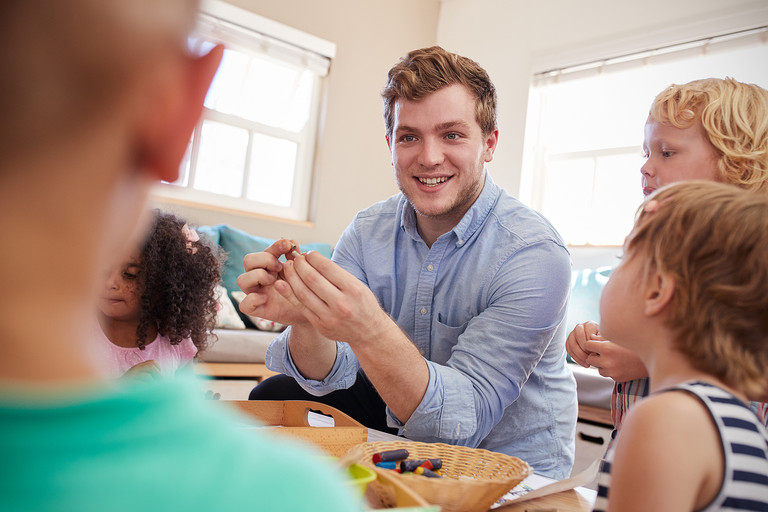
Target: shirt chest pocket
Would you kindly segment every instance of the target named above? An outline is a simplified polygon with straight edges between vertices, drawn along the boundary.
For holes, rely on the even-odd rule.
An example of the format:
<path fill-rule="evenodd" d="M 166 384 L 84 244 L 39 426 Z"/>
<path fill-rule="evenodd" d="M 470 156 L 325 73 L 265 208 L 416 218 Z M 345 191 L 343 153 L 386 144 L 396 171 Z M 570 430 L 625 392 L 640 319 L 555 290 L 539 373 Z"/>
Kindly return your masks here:
<path fill-rule="evenodd" d="M 464 333 L 468 325 L 468 321 L 456 326 L 449 325 L 444 322 L 444 318 L 439 314 L 433 325 L 432 340 L 432 351 L 430 360 L 440 364 L 445 364 L 451 356 L 451 350 L 458 342 L 459 336 Z"/>

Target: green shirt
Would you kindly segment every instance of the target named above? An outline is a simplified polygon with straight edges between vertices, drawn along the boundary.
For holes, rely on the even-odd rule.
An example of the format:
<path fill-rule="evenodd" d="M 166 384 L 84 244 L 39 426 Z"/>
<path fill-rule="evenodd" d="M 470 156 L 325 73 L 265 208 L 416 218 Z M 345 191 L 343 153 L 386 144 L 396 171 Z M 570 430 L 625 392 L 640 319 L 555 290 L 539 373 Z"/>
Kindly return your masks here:
<path fill-rule="evenodd" d="M 362 509 L 361 501 L 336 467 L 307 445 L 287 441 L 261 429 L 245 428 L 234 412 L 222 412 L 205 400 L 200 385 L 189 376 L 151 383 L 116 383 L 113 387 L 43 395 L 0 387 L 0 465 L 3 469 L 0 481 L 0 511 L 13 511 L 185 511 L 311 510 L 333 512 Z"/>

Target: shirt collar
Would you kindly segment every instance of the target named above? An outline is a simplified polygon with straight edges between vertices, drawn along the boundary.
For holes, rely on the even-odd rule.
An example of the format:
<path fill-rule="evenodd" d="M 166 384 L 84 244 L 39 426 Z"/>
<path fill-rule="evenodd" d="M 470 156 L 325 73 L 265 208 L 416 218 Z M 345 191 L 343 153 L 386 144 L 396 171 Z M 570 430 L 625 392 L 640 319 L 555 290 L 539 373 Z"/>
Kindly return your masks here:
<path fill-rule="evenodd" d="M 499 188 L 492 179 L 490 174 L 484 168 L 485 178 L 483 189 L 478 197 L 470 208 L 455 227 L 450 231 L 456 235 L 456 245 L 461 246 L 475 233 L 485 220 L 489 214 L 497 200 L 499 193 Z M 422 240 L 417 230 L 416 221 L 416 212 L 412 205 L 403 196 L 402 200 L 404 204 L 401 217 L 401 228 L 415 240 Z"/>

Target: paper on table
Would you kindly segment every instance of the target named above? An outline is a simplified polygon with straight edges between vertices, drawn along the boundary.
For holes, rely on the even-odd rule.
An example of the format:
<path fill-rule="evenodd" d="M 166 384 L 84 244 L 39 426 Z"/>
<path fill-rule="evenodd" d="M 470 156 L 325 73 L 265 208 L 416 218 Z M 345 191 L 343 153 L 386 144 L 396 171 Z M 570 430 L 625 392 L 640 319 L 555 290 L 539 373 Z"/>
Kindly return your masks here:
<path fill-rule="evenodd" d="M 554 482 L 533 490 L 521 495 L 513 496 L 511 492 L 502 498 L 503 502 L 500 506 L 494 508 L 494 510 L 502 510 L 508 505 L 517 504 L 524 501 L 572 489 L 589 483 L 593 481 L 597 474 L 601 460 L 597 459 L 581 472 L 567 479 Z"/>

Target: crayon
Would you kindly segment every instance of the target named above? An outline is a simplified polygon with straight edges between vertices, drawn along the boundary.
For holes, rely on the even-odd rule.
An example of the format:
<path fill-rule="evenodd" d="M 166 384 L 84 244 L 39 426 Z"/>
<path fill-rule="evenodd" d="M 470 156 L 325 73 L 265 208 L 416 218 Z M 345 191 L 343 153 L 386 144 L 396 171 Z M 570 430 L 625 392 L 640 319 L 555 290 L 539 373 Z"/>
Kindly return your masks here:
<path fill-rule="evenodd" d="M 409 454 L 408 450 L 404 449 L 400 449 L 396 450 L 393 450 L 376 453 L 373 454 L 372 459 L 373 463 L 375 464 L 379 462 L 396 461 L 403 460 L 408 458 Z"/>
<path fill-rule="evenodd" d="M 431 470 L 428 469 L 421 466 L 418 466 L 413 472 L 413 473 L 432 478 L 441 478 L 441 475 L 439 475 Z"/>
<path fill-rule="evenodd" d="M 417 467 L 422 466 L 428 469 L 432 470 L 436 470 L 441 469 L 442 465 L 442 461 L 438 457 L 433 459 L 428 459 L 406 460 L 401 462 L 400 465 L 401 471 L 406 471 L 411 472 Z"/>
<path fill-rule="evenodd" d="M 381 462 L 375 463 L 376 466 L 385 469 L 396 469 L 397 465 L 396 461 L 384 461 L 386 462 Z"/>

